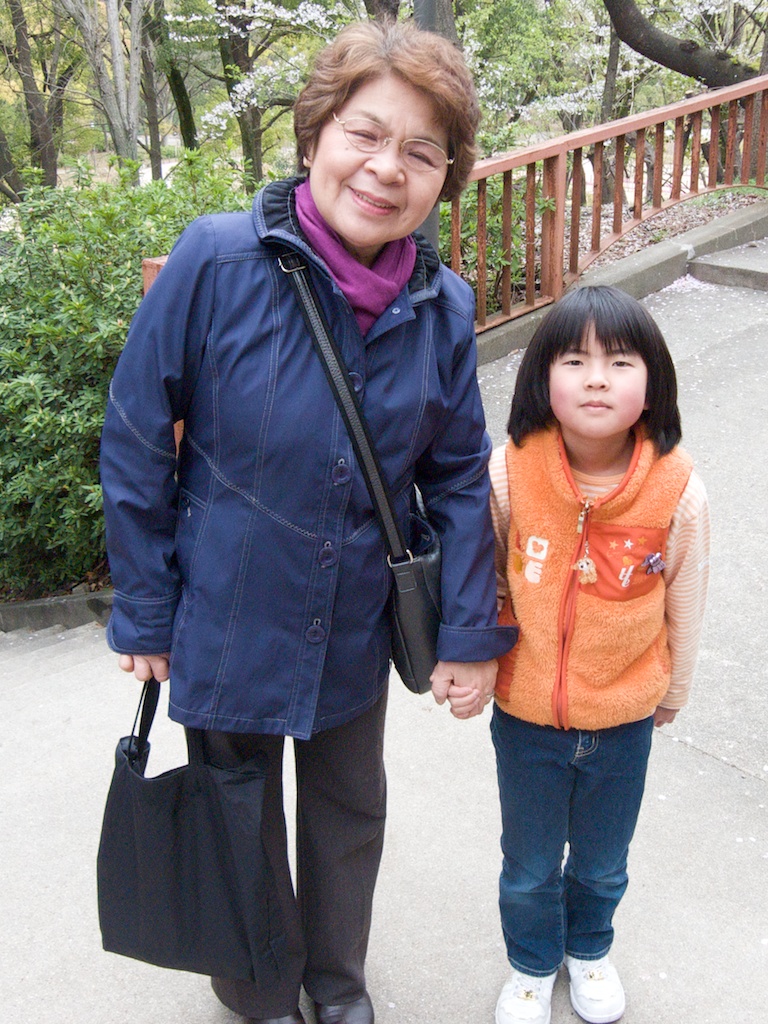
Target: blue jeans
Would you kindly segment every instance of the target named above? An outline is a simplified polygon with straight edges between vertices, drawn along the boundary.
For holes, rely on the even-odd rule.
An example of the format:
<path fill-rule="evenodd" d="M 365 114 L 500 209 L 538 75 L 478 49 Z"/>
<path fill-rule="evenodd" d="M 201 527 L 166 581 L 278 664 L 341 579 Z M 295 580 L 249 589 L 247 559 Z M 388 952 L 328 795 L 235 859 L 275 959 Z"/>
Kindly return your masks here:
<path fill-rule="evenodd" d="M 521 721 L 494 707 L 491 729 L 496 755 L 502 817 L 503 866 L 500 881 L 500 914 L 509 960 L 513 967 L 532 976 L 546 976 L 559 969 L 565 953 L 583 960 L 598 959 L 609 951 L 613 940 L 612 917 L 627 887 L 627 855 L 641 805 L 653 728 L 653 718 L 599 731 L 562 730 Z"/>

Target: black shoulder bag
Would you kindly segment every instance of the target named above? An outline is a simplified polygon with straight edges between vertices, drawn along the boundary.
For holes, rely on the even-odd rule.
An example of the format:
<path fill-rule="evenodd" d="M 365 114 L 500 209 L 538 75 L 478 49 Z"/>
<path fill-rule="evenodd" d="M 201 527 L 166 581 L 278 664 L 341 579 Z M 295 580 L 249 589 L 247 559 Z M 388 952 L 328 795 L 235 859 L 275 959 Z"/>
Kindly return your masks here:
<path fill-rule="evenodd" d="M 345 365 L 323 315 L 303 259 L 298 253 L 292 251 L 279 255 L 280 268 L 287 274 L 296 294 L 314 345 L 346 425 L 368 489 L 388 550 L 388 562 L 394 577 L 392 605 L 392 657 L 396 670 L 407 687 L 415 693 L 426 693 L 431 687 L 429 678 L 437 662 L 437 640 L 441 617 L 440 579 L 441 555 L 439 536 L 423 513 L 411 512 L 409 516 L 409 538 L 406 544 L 397 522 L 389 490 L 382 476 L 376 451 Z"/>

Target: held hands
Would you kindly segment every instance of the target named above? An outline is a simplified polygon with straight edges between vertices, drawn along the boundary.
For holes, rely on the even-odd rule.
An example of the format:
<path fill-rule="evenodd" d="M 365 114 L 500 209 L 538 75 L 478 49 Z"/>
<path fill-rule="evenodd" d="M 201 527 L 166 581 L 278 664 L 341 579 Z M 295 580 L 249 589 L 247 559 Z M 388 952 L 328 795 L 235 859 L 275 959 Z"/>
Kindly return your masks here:
<path fill-rule="evenodd" d="M 485 707 L 492 699 L 495 686 L 498 666 L 494 659 L 486 662 L 438 662 L 430 678 L 435 701 L 442 706 L 447 699 L 451 707 L 451 712 L 456 718 L 467 719 L 482 713 Z"/>
<path fill-rule="evenodd" d="M 169 653 L 157 655 L 129 655 L 123 654 L 119 656 L 119 668 L 126 672 L 132 672 L 138 680 L 144 682 L 152 676 L 160 683 L 169 679 Z"/>

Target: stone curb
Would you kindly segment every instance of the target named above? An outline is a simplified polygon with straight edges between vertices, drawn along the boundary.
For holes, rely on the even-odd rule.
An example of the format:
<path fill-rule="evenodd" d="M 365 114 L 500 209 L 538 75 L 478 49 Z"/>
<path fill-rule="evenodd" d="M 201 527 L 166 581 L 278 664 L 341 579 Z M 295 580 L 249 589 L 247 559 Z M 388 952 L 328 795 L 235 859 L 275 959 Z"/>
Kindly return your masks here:
<path fill-rule="evenodd" d="M 689 264 L 694 258 L 742 245 L 768 236 L 768 202 L 753 204 L 669 240 L 657 243 L 608 267 L 586 273 L 581 279 L 581 284 L 610 284 L 621 288 L 639 299 L 664 288 L 686 274 Z M 0 604 L 0 633 L 20 629 L 36 630 L 58 625 L 69 628 L 95 621 L 107 624 L 112 603 L 112 591 L 106 590 L 84 595 L 70 595 L 27 602 Z M 504 357 L 514 350 L 526 347 L 547 307 L 517 320 L 484 333 L 478 337 L 478 363 L 482 365 Z"/>
<path fill-rule="evenodd" d="M 753 204 L 668 240 L 654 244 L 607 267 L 585 273 L 578 284 L 609 284 L 620 288 L 639 299 L 666 287 L 687 273 L 688 265 L 695 258 L 739 246 L 768 236 L 768 202 Z M 527 346 L 547 307 L 543 308 L 509 323 L 485 332 L 478 337 L 478 361 L 480 365 L 499 359 L 513 351 Z"/>
<path fill-rule="evenodd" d="M 57 626 L 72 628 L 95 621 L 105 625 L 109 617 L 112 604 L 113 593 L 110 589 L 86 594 L 67 595 L 24 602 L 15 602 L 0 604 L 0 633 L 26 629 L 32 631 Z"/>

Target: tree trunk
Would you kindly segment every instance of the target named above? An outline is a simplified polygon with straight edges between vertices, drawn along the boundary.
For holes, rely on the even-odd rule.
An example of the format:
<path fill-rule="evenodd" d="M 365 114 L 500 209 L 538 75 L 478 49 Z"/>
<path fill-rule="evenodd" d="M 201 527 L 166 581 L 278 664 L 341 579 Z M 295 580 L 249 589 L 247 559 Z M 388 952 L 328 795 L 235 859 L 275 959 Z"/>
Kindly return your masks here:
<path fill-rule="evenodd" d="M 7 0 L 14 30 L 16 46 L 16 58 L 14 66 L 21 79 L 30 130 L 30 143 L 32 163 L 41 169 L 43 184 L 53 187 L 57 185 L 57 165 L 58 151 L 44 98 L 39 89 L 35 77 L 27 22 L 20 0 Z"/>
<path fill-rule="evenodd" d="M 142 60 L 143 65 L 142 86 L 146 111 L 147 125 L 149 140 L 149 152 L 152 180 L 159 180 L 163 179 L 162 166 L 160 124 L 159 109 L 155 77 L 155 69 L 149 53 L 149 39 L 143 49 Z"/>
<path fill-rule="evenodd" d="M 238 123 L 245 168 L 244 185 L 247 192 L 254 192 L 256 183 L 263 177 L 261 111 L 253 107 L 242 109 L 235 108 L 235 116 Z M 238 80 L 236 69 L 243 74 L 250 72 L 250 58 L 248 52 L 248 40 L 232 35 L 219 37 L 219 47 L 228 94 L 232 97 Z"/>
<path fill-rule="evenodd" d="M 199 148 L 199 143 L 193 109 L 184 78 L 176 62 L 170 64 L 164 72 L 175 104 L 178 118 L 179 130 L 183 146 L 187 149 L 193 150 Z"/>
<path fill-rule="evenodd" d="M 613 119 L 616 93 L 616 85 L 621 41 L 615 28 L 611 23 L 609 51 L 603 92 L 601 101 L 600 118 L 601 123 L 605 123 Z"/>
<path fill-rule="evenodd" d="M 377 20 L 381 21 L 397 19 L 400 4 L 399 0 L 364 0 L 366 12 L 371 20 Z"/>
<path fill-rule="evenodd" d="M 157 69 L 163 73 L 168 83 L 176 108 L 182 145 L 187 149 L 197 149 L 199 145 L 192 105 L 182 71 L 176 59 L 170 53 L 170 40 L 165 15 L 164 0 L 155 0 L 152 16 L 146 18 L 146 25 L 149 36 L 155 47 Z"/>
<path fill-rule="evenodd" d="M 693 40 L 682 40 L 656 28 L 642 15 L 633 0 L 603 0 L 604 5 L 621 40 L 632 49 L 661 65 L 686 76 L 691 77 L 711 88 L 724 87 L 757 76 L 757 69 L 734 60 L 727 55 L 703 47 Z"/>
<path fill-rule="evenodd" d="M 458 47 L 460 46 L 460 42 L 456 28 L 453 4 L 452 0 L 435 0 L 437 12 L 435 29 L 438 33 Z"/>
<path fill-rule="evenodd" d="M 74 77 L 84 59 L 80 52 L 73 60 L 56 78 L 50 85 L 51 94 L 47 105 L 48 119 L 51 126 L 58 154 L 59 148 L 59 140 L 62 134 L 64 125 L 64 98 L 66 90 L 70 82 Z"/>
<path fill-rule="evenodd" d="M 414 0 L 414 20 L 421 29 L 432 31 L 444 37 L 458 47 L 460 43 L 456 27 L 452 0 Z"/>
<path fill-rule="evenodd" d="M 0 128 L 0 193 L 14 203 L 20 202 L 24 193 L 24 183 L 16 167 L 7 138 Z"/>
<path fill-rule="evenodd" d="M 118 0 L 105 0 L 109 25 L 109 62 L 105 55 L 98 7 L 91 6 L 84 0 L 60 0 L 62 7 L 73 19 L 78 28 L 99 95 L 99 103 L 106 119 L 116 155 L 121 162 L 128 160 L 136 161 L 138 156 L 137 138 L 139 118 L 139 84 L 141 65 L 141 21 L 147 0 L 131 0 L 131 18 L 132 34 L 127 42 L 129 51 L 129 72 L 125 73 L 125 48 L 120 33 Z"/>
<path fill-rule="evenodd" d="M 261 120 L 261 112 L 256 108 L 250 107 L 235 114 L 239 129 L 245 169 L 244 178 L 244 187 L 247 193 L 253 193 L 257 184 L 263 176 L 263 154 Z"/>
<path fill-rule="evenodd" d="M 145 50 L 144 14 L 148 0 L 131 0 L 130 7 L 130 35 L 129 66 L 129 78 L 127 92 L 127 115 L 126 119 L 129 132 L 138 141 L 138 137 L 140 121 L 140 105 L 143 57 Z"/>
<path fill-rule="evenodd" d="M 613 119 L 616 97 L 616 85 L 621 41 L 612 23 L 611 25 L 609 50 L 604 87 L 601 102 L 600 119 L 601 123 L 605 123 Z M 602 164 L 602 195 L 604 199 L 613 195 L 615 181 L 614 168 L 606 152 Z"/>

